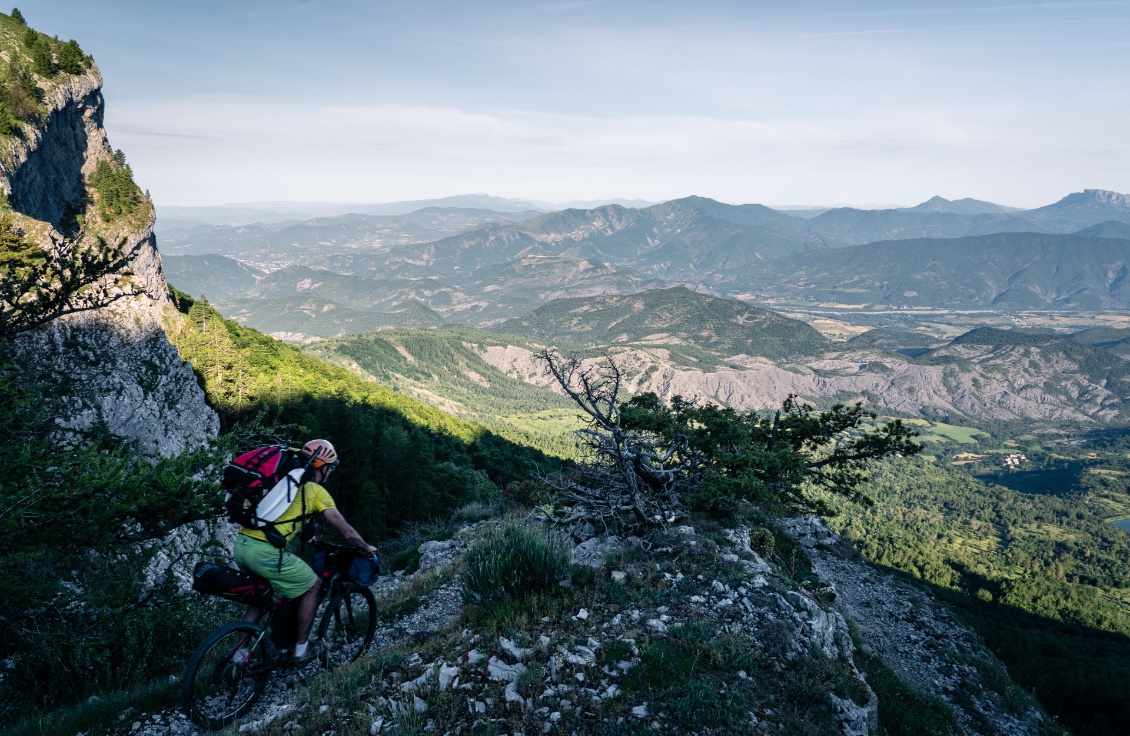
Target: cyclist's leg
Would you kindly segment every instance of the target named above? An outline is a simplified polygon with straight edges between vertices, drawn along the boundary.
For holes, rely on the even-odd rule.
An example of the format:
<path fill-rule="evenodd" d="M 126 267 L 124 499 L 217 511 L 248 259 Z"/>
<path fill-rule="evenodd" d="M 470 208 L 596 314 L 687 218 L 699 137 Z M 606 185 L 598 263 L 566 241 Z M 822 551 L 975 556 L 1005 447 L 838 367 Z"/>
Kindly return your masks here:
<path fill-rule="evenodd" d="M 318 604 L 318 596 L 321 586 L 321 581 L 316 579 L 313 586 L 299 598 L 299 603 L 296 644 L 301 645 L 307 643 Z"/>

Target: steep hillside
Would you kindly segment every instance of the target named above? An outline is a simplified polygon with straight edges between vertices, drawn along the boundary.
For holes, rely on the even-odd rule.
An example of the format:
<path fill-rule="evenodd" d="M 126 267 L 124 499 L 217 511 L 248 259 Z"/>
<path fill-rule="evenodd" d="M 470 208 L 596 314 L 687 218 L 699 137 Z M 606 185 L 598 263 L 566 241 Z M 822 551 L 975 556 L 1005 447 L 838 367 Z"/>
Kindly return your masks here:
<path fill-rule="evenodd" d="M 580 426 L 576 407 L 558 392 L 506 374 L 481 357 L 490 349 L 505 349 L 515 340 L 469 327 L 427 330 L 386 330 L 378 334 L 353 336 L 312 343 L 304 351 L 330 364 L 339 366 L 462 418 L 488 427 L 506 437 L 557 455 L 570 456 L 575 454 L 567 433 Z M 535 345 L 522 341 L 526 349 L 536 349 Z"/>
<path fill-rule="evenodd" d="M 820 302 L 949 308 L 1031 309 L 1036 308 L 1088 309 L 1102 308 L 1123 309 L 1130 305 L 1130 290 L 1126 289 L 1125 273 L 1130 260 L 1130 241 L 1063 235 L 1012 233 L 940 240 L 923 239 L 877 243 L 791 257 L 767 265 L 760 273 L 749 276 L 749 287 L 768 298 Z"/>
<path fill-rule="evenodd" d="M 532 335 L 553 344 L 568 343 L 590 347 L 632 343 L 690 345 L 717 355 L 729 356 L 740 354 L 773 358 L 809 354 L 824 347 L 827 341 L 809 325 L 739 302 L 704 295 L 680 287 L 643 292 L 630 296 L 560 299 L 540 307 L 525 317 L 506 321 L 498 327 L 498 331 Z"/>

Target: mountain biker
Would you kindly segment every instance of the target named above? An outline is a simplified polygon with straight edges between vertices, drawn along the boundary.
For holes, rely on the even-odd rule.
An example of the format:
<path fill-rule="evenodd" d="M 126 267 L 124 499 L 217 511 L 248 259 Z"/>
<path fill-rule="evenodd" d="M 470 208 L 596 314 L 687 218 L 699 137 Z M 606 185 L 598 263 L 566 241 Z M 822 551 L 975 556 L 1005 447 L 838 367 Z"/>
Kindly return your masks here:
<path fill-rule="evenodd" d="M 292 653 L 295 664 L 303 665 L 320 656 L 326 649 L 321 640 L 310 645 L 308 640 L 317 606 L 321 581 L 306 562 L 287 550 L 280 550 L 269 543 L 263 531 L 243 526 L 237 536 L 233 551 L 235 560 L 240 568 L 267 579 L 280 596 L 298 600 L 296 644 Z M 294 501 L 273 524 L 289 541 L 301 530 L 305 518 L 321 512 L 329 524 L 352 546 L 370 555 L 377 553 L 344 518 L 323 485 L 340 462 L 332 444 L 323 438 L 306 442 L 302 449 L 312 459 L 311 468 Z M 264 610 L 250 605 L 242 619 L 252 623 L 257 622 Z"/>

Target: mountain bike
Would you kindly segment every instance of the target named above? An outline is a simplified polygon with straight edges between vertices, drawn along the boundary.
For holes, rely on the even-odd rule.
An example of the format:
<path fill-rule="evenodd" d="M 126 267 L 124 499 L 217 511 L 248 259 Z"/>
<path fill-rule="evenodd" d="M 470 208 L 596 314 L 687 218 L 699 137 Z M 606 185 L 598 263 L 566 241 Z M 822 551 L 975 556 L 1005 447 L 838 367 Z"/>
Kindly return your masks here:
<path fill-rule="evenodd" d="M 258 700 L 275 670 L 295 666 L 289 647 L 293 642 L 294 617 L 298 610 L 285 599 L 274 600 L 274 592 L 265 580 L 255 575 L 260 606 L 266 610 L 257 623 L 236 621 L 223 625 L 208 635 L 192 654 L 182 678 L 182 707 L 193 722 L 209 731 L 223 728 L 245 714 Z M 349 577 L 351 566 L 358 555 L 356 549 L 324 542 L 313 542 L 312 546 L 324 553 L 324 569 L 319 573 L 323 583 L 319 604 L 327 600 L 317 628 L 317 636 L 327 647 L 320 660 L 327 671 L 356 660 L 368 650 L 375 632 L 377 617 L 376 597 L 368 587 L 353 582 Z"/>

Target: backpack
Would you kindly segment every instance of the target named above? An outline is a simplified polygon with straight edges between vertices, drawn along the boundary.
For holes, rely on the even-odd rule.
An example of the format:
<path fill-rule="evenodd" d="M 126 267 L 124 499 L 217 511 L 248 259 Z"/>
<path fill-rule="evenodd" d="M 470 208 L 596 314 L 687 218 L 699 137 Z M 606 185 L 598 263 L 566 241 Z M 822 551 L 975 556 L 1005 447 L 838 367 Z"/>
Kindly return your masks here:
<path fill-rule="evenodd" d="M 280 550 L 286 546 L 286 537 L 275 528 L 273 522 L 281 516 L 298 496 L 307 470 L 313 458 L 286 445 L 273 445 L 252 450 L 233 459 L 224 469 L 220 485 L 226 490 L 225 507 L 229 520 L 242 526 L 263 531 L 269 542 Z M 303 510 L 302 516 L 286 523 L 297 523 L 305 517 L 305 494 L 302 494 Z"/>

